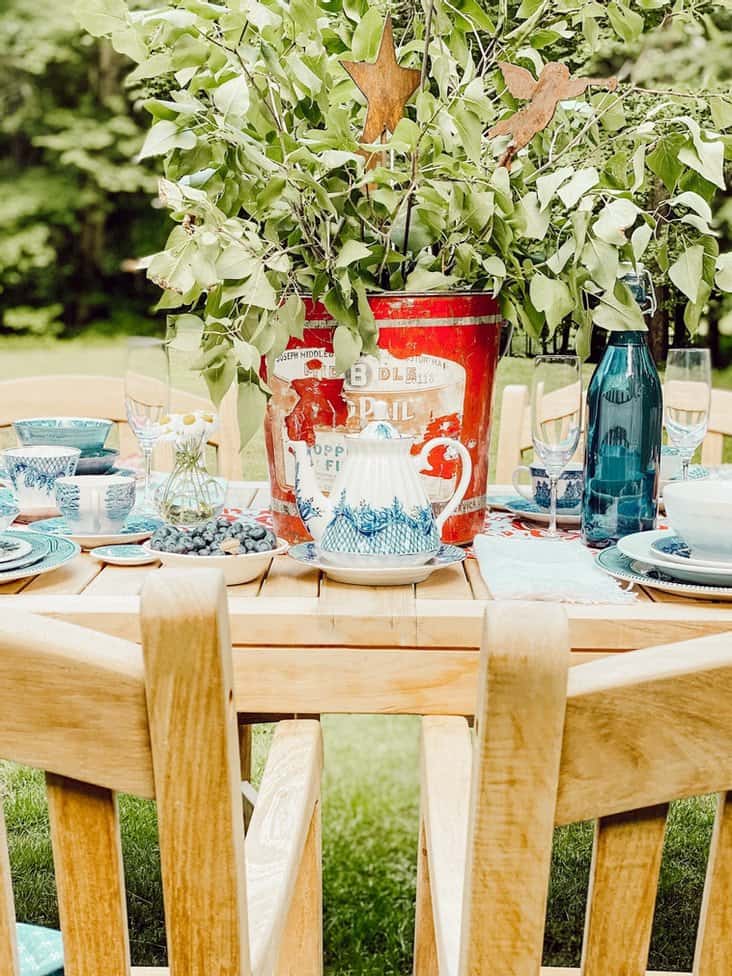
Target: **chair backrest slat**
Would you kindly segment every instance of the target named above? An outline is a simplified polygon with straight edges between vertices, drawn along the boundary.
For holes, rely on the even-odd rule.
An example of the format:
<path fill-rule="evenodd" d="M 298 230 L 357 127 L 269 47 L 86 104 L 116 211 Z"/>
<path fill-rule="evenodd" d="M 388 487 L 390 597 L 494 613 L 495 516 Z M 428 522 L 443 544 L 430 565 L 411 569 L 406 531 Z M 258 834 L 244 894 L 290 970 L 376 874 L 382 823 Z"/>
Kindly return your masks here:
<path fill-rule="evenodd" d="M 0 795 L 0 976 L 19 976 L 19 965 L 15 921 L 15 916 L 7 838 L 2 800 Z"/>
<path fill-rule="evenodd" d="M 722 976 L 730 971 L 730 954 L 732 950 L 732 790 L 719 795 L 709 856 L 698 930 L 693 970 L 693 976 Z"/>
<path fill-rule="evenodd" d="M 84 976 L 95 973 L 111 976 L 129 976 L 130 960 L 125 893 L 119 823 L 116 794 L 107 789 L 48 774 L 47 781 L 49 815 L 60 919 L 64 942 L 64 976 Z"/>
<path fill-rule="evenodd" d="M 667 803 L 654 807 L 602 818 L 596 822 L 586 919 L 582 963 L 582 976 L 645 976 L 646 972 L 668 808 Z"/>
<path fill-rule="evenodd" d="M 156 793 L 170 973 L 191 976 L 247 976 L 250 972 L 237 730 L 226 598 L 218 577 L 210 573 L 184 572 L 149 578 L 142 599 L 142 626 L 148 711 Z"/>
<path fill-rule="evenodd" d="M 536 617 L 536 626 L 525 620 L 519 633 L 515 619 L 523 617 L 520 605 L 493 605 L 486 617 L 484 644 L 491 652 L 482 656 L 481 695 L 476 713 L 476 729 L 471 802 L 471 838 L 468 845 L 461 946 L 461 973 L 490 973 L 494 976 L 536 976 L 542 948 L 567 687 L 568 637 L 566 614 L 558 607 L 546 607 Z"/>
<path fill-rule="evenodd" d="M 721 464 L 723 459 L 724 437 L 732 435 L 732 391 L 713 389 L 711 396 L 711 403 L 708 427 L 708 433 L 703 443 L 701 458 L 703 464 L 710 465 Z"/>
<path fill-rule="evenodd" d="M 128 425 L 125 406 L 123 377 L 80 374 L 76 375 L 63 374 L 19 378 L 0 382 L 0 428 L 10 427 L 13 421 L 22 418 L 47 415 L 66 416 L 93 416 L 104 417 L 115 422 L 119 429 L 120 452 L 122 457 L 138 453 L 139 447 Z M 237 413 L 237 392 L 233 387 L 226 395 L 218 410 L 219 424 L 208 442 L 217 448 L 218 473 L 229 480 L 240 480 L 242 476 Z M 207 409 L 210 405 L 208 400 L 186 391 L 174 390 L 172 408 L 179 412 Z M 172 460 L 172 451 L 165 449 L 166 445 L 160 445 L 159 456 L 155 459 L 158 467 L 169 470 Z"/>
<path fill-rule="evenodd" d="M 613 655 L 570 670 L 559 791 L 557 799 L 557 823 L 565 824 L 651 806 L 672 799 L 720 791 L 732 784 L 732 729 L 727 710 L 720 704 L 732 699 L 732 634 L 726 633 L 622 655 Z"/>
<path fill-rule="evenodd" d="M 0 756 L 41 769 L 145 797 L 154 795 L 141 651 L 137 645 L 57 621 L 50 627 L 47 619 L 5 610 L 0 618 L 0 714 L 13 716 L 13 722 L 0 722 Z M 33 707 L 18 708 L 18 703 L 27 701 L 29 687 L 33 692 Z"/>

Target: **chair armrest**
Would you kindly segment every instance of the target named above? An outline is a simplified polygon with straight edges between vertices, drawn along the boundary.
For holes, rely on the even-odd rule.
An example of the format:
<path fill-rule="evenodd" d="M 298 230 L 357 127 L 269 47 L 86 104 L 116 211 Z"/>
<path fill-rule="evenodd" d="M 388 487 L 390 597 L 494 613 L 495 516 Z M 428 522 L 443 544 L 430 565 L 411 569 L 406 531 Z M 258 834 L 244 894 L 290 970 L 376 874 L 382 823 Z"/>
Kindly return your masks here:
<path fill-rule="evenodd" d="M 463 892 L 467 848 L 472 760 L 472 738 L 467 722 L 460 717 L 428 717 L 422 723 L 421 756 L 421 813 L 427 850 L 435 938 L 440 976 L 451 976 L 458 973 Z"/>
<path fill-rule="evenodd" d="M 274 972 L 311 820 L 319 798 L 322 766 L 322 736 L 320 722 L 312 720 L 279 722 L 274 735 L 256 804 L 246 838 L 246 871 L 251 963 L 254 976 L 261 976 Z"/>

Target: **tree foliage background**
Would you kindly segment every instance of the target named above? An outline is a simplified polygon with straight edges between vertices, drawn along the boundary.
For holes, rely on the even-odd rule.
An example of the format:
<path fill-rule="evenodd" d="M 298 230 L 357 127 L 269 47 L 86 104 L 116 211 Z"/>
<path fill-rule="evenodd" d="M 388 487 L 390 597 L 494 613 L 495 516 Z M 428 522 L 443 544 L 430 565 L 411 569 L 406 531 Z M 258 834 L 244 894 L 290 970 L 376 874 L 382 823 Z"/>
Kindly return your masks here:
<path fill-rule="evenodd" d="M 164 218 L 150 206 L 156 191 L 156 173 L 133 160 L 144 139 L 145 114 L 136 110 L 123 82 L 130 65 L 105 42 L 97 42 L 81 31 L 65 3 L 48 0 L 6 0 L 0 7 L 0 322 L 1 330 L 39 334 L 71 333 L 98 322 L 114 329 L 139 329 L 157 295 L 142 276 L 123 271 L 124 261 L 157 249 L 165 238 Z"/>

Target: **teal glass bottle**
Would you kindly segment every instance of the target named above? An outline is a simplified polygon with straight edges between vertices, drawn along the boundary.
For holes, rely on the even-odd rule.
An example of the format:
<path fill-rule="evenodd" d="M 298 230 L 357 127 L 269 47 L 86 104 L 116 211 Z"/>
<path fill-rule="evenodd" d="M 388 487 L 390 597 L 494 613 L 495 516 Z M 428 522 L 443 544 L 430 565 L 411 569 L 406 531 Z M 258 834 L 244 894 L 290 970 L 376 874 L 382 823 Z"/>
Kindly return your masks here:
<path fill-rule="evenodd" d="M 605 351 L 588 386 L 586 418 L 585 481 L 582 512 L 582 540 L 590 547 L 603 548 L 614 544 L 626 535 L 655 528 L 663 417 L 661 382 L 643 331 L 611 332 Z M 644 275 L 627 275 L 625 280 L 642 309 L 647 310 L 653 292 L 647 290 Z"/>

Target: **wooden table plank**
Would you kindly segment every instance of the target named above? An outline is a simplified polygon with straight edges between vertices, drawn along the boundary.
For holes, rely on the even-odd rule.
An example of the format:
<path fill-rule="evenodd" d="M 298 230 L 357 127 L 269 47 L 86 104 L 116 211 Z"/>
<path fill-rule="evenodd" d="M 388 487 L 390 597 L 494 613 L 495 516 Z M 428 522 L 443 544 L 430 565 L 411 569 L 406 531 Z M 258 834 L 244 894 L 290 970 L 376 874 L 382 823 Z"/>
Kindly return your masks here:
<path fill-rule="evenodd" d="M 473 600 L 472 593 L 466 573 L 465 565 L 469 560 L 464 563 L 445 567 L 435 572 L 423 582 L 416 585 L 416 594 L 418 598 L 427 599 L 458 599 Z"/>
<path fill-rule="evenodd" d="M 319 596 L 320 578 L 320 572 L 286 557 L 273 560 L 260 592 L 260 596 L 265 598 L 282 597 L 294 597 L 301 596 L 315 598 Z"/>
<path fill-rule="evenodd" d="M 23 592 L 35 596 L 40 594 L 53 595 L 80 594 L 87 586 L 102 570 L 102 565 L 86 553 L 82 553 L 67 564 L 52 572 L 35 577 Z"/>
<path fill-rule="evenodd" d="M 144 566 L 130 567 L 104 565 L 101 571 L 86 587 L 83 592 L 85 596 L 116 596 L 139 595 L 145 581 L 151 572 L 157 571 L 159 564 L 149 564 Z"/>

